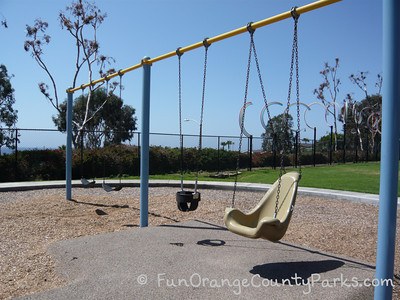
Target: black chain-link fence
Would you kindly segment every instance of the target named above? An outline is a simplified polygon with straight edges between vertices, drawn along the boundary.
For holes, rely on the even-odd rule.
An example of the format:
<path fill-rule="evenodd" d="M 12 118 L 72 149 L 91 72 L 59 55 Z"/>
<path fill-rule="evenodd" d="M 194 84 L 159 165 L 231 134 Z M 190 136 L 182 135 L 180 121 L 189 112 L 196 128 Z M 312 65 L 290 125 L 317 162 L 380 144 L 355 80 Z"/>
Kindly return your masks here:
<path fill-rule="evenodd" d="M 65 146 L 66 134 L 53 129 L 6 129 L 10 139 L 8 147 L 4 146 L 0 147 L 0 181 L 5 182 L 28 180 L 61 180 L 65 178 Z M 156 174 L 179 173 L 182 165 L 184 172 L 193 172 L 197 167 L 198 161 L 200 170 L 213 173 L 235 170 L 238 156 L 239 136 L 229 136 L 203 135 L 201 154 L 198 151 L 199 135 L 183 135 L 183 151 L 180 147 L 180 134 L 150 133 L 150 174 Z M 89 148 L 85 146 L 86 136 L 93 132 L 84 132 L 83 138 L 75 138 L 75 147 L 73 153 L 73 178 L 96 178 L 130 176 L 139 175 L 140 167 L 140 132 L 133 132 L 132 139 L 124 142 L 119 145 L 107 145 L 95 148 Z M 380 160 L 379 154 L 380 144 L 373 147 L 366 145 L 362 147 L 358 139 L 337 140 L 335 144 L 333 136 L 330 141 L 320 141 L 303 139 L 300 146 L 295 138 L 284 156 L 284 166 L 296 166 L 299 145 L 301 148 L 301 165 L 315 165 Z M 242 152 L 240 158 L 240 168 L 247 169 L 266 167 L 274 168 L 279 167 L 281 154 L 274 147 L 274 143 L 263 143 L 263 138 L 259 137 L 243 138 Z"/>

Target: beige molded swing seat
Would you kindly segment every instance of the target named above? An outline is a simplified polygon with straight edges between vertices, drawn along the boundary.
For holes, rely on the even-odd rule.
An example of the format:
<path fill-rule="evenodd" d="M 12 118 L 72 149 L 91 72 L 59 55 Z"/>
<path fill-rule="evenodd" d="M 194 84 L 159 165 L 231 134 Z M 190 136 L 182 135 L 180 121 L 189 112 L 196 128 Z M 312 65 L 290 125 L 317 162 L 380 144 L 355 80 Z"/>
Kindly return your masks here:
<path fill-rule="evenodd" d="M 281 183 L 277 217 L 274 217 L 276 202 L 276 196 L 278 188 L 278 179 L 266 193 L 261 200 L 253 210 L 246 214 L 237 209 L 231 208 L 226 208 L 224 219 L 225 224 L 228 230 L 234 233 L 250 238 L 261 238 L 273 241 L 278 241 L 283 237 L 288 227 L 294 206 L 297 193 L 298 183 L 300 176 L 298 172 L 291 172 L 284 174 L 281 178 Z"/>

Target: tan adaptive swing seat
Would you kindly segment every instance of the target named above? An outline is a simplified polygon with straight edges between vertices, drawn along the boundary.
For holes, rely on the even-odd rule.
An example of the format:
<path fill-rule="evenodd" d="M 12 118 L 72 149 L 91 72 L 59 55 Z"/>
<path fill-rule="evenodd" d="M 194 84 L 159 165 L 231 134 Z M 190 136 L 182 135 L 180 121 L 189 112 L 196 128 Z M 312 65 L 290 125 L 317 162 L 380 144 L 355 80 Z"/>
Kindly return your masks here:
<path fill-rule="evenodd" d="M 298 184 L 300 177 L 299 173 L 295 172 L 289 172 L 281 176 L 281 185 L 279 191 L 279 196 L 277 208 L 277 215 L 274 217 L 277 200 L 277 195 L 279 180 L 276 181 L 263 197 L 253 210 L 246 214 L 235 208 L 226 208 L 224 218 L 224 222 L 228 230 L 234 233 L 250 238 L 261 238 L 273 241 L 278 241 L 283 237 L 288 227 L 294 206 L 297 193 Z"/>

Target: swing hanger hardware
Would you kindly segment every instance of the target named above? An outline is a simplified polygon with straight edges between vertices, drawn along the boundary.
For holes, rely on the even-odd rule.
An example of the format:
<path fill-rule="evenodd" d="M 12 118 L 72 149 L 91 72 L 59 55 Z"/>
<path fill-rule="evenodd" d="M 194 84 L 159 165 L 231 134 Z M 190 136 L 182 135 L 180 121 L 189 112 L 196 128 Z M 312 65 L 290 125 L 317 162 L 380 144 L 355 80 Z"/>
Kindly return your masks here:
<path fill-rule="evenodd" d="M 120 77 L 121 77 L 125 74 L 121 71 L 123 70 L 121 69 L 119 70 L 117 71 L 119 72 L 117 72 Z"/>
<path fill-rule="evenodd" d="M 295 6 L 293 7 L 292 7 L 290 12 L 293 19 L 296 21 L 299 19 L 300 15 L 297 11 L 297 8 L 299 7 Z"/>
<path fill-rule="evenodd" d="M 180 58 L 184 53 L 185 52 L 181 52 L 181 47 L 178 47 L 176 50 L 176 55 Z"/>
<path fill-rule="evenodd" d="M 249 22 L 246 27 L 248 32 L 252 35 L 254 34 L 255 30 L 252 26 L 253 22 Z"/>
<path fill-rule="evenodd" d="M 211 46 L 211 42 L 210 44 L 208 41 L 209 38 L 207 37 L 203 39 L 203 45 L 206 49 L 210 48 L 208 47 Z"/>

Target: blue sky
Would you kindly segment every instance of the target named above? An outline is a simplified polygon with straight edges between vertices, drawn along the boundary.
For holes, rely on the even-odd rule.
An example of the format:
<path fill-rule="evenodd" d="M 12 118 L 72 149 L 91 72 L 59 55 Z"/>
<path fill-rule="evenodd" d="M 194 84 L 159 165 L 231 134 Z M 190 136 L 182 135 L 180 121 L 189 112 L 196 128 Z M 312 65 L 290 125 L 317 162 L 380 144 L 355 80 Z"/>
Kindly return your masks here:
<path fill-rule="evenodd" d="M 288 10 L 293 6 L 302 6 L 313 1 L 265 0 L 198 0 L 194 1 L 174 0 L 117 0 L 113 1 L 97 0 L 96 5 L 108 15 L 97 33 L 102 53 L 116 58 L 115 69 L 125 68 L 138 63 L 144 56 L 155 57 L 176 49 L 245 25 L 251 21 L 258 21 Z M 313 91 L 323 81 L 319 73 L 326 61 L 332 64 L 337 56 L 340 60 L 339 76 L 342 82 L 338 99 L 342 101 L 347 93 L 352 93 L 356 99 L 362 100 L 362 94 L 348 79 L 350 74 L 365 71 L 369 72 L 368 82 L 370 91 L 374 91 L 375 76 L 382 71 L 382 0 L 345 0 L 341 2 L 301 15 L 299 22 L 299 42 L 301 101 L 307 104 L 316 101 Z M 66 31 L 61 30 L 57 18 L 59 11 L 64 9 L 71 1 L 57 0 L 0 0 L 0 18 L 7 18 L 8 29 L 0 28 L 0 36 L 2 41 L 0 63 L 5 64 L 12 78 L 19 118 L 18 128 L 54 128 L 52 117 L 56 112 L 38 90 L 37 83 L 48 79 L 29 54 L 24 51 L 25 26 L 40 18 L 49 22 L 49 33 L 52 37 L 51 43 L 45 50 L 45 59 L 56 79 L 59 90 L 65 90 L 72 82 L 74 58 L 73 41 Z M 238 135 L 240 131 L 238 124 L 238 116 L 243 100 L 246 67 L 249 44 L 248 33 L 212 45 L 209 50 L 209 58 L 204 123 L 204 133 L 212 135 Z M 288 19 L 257 30 L 254 34 L 268 100 L 286 102 L 292 38 L 292 20 Z M 151 132 L 178 133 L 177 57 L 155 63 L 152 68 L 151 99 Z M 202 82 L 203 49 L 197 49 L 182 56 L 183 117 L 199 120 Z M 254 65 L 253 65 L 248 98 L 254 104 L 247 109 L 246 130 L 258 137 L 263 131 L 259 118 L 263 103 Z M 123 100 L 136 108 L 140 127 L 142 70 L 139 69 L 123 76 Z M 24 146 L 56 146 L 65 143 L 62 136 L 54 134 L 54 138 L 47 135 L 24 134 L 23 139 Z M 309 123 L 318 127 L 319 136 L 329 131 L 324 119 L 322 110 L 315 109 L 309 116 Z M 195 134 L 198 128 L 195 122 L 186 122 L 183 129 L 184 133 Z M 79 78 L 79 83 L 87 83 L 87 72 Z M 162 144 L 164 140 L 151 140 L 151 144 Z M 271 111 L 275 115 L 281 113 L 277 106 Z M 308 129 L 302 136 L 311 137 L 312 133 Z"/>

